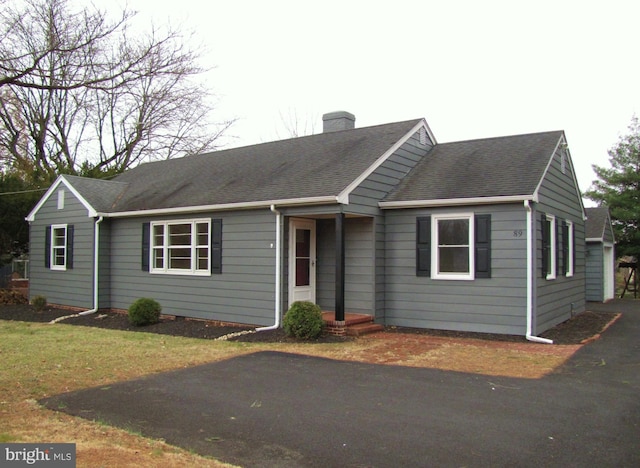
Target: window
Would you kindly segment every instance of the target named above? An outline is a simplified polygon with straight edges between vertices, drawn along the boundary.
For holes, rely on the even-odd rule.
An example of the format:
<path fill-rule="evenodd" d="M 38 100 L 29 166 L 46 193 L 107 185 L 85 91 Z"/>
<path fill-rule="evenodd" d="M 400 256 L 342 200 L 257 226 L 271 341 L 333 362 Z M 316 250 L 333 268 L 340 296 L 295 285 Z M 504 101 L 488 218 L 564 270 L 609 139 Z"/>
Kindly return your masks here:
<path fill-rule="evenodd" d="M 151 247 L 150 252 L 151 257 L 150 261 L 152 273 L 168 273 L 209 275 L 211 270 L 211 220 L 205 219 L 198 220 L 161 222 L 154 222 L 150 224 Z"/>
<path fill-rule="evenodd" d="M 566 277 L 572 277 L 574 273 L 574 227 L 572 221 L 564 220 L 562 226 L 562 244 L 563 272 Z"/>
<path fill-rule="evenodd" d="M 73 233 L 74 235 L 73 225 L 60 224 L 56 225 L 47 226 L 45 234 L 45 267 L 54 270 L 64 271 L 73 267 Z"/>
<path fill-rule="evenodd" d="M 67 229 L 66 225 L 60 226 L 53 225 L 51 231 L 51 268 L 54 269 L 66 270 Z"/>
<path fill-rule="evenodd" d="M 473 239 L 471 235 L 473 230 L 471 214 L 463 217 L 452 217 L 434 216 L 434 221 L 432 225 L 432 236 L 434 240 L 435 253 L 432 257 L 432 270 L 434 278 L 449 279 L 473 279 L 473 259 L 470 254 L 473 250 Z"/>
<path fill-rule="evenodd" d="M 155 273 L 164 273 L 198 275 L 222 274 L 222 219 L 196 219 L 194 220 L 185 220 L 165 221 L 142 224 L 142 248 L 141 267 L 143 271 Z"/>
<path fill-rule="evenodd" d="M 551 280 L 556 278 L 556 219 L 554 215 L 542 214 L 542 274 L 544 279 Z"/>
<path fill-rule="evenodd" d="M 435 279 L 458 280 L 469 280 L 491 277 L 491 214 L 458 214 L 452 215 L 446 214 L 422 217 L 416 218 L 416 275 Z"/>
<path fill-rule="evenodd" d="M 64 209 L 65 196 L 65 192 L 64 189 L 60 189 L 57 194 L 57 209 L 59 210 Z"/>

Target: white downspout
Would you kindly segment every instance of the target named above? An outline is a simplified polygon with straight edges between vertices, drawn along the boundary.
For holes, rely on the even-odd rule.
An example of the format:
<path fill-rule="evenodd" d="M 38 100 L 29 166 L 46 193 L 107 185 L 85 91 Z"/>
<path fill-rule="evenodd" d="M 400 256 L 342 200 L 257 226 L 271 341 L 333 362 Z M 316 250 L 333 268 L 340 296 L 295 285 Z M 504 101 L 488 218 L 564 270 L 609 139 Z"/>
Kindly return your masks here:
<path fill-rule="evenodd" d="M 274 319 L 275 323 L 271 326 L 257 328 L 256 332 L 278 329 L 280 326 L 281 293 L 281 214 L 272 203 L 270 209 L 276 216 L 276 250 L 275 254 L 276 258 L 275 277 L 275 309 L 274 313 L 275 317 Z"/>
<path fill-rule="evenodd" d="M 530 341 L 548 344 L 553 344 L 552 340 L 532 335 L 533 319 L 533 236 L 533 218 L 532 209 L 529 200 L 524 200 L 524 206 L 526 210 L 526 228 L 527 250 L 527 300 L 526 308 L 527 310 L 527 318 L 526 339 Z"/>
<path fill-rule="evenodd" d="M 93 309 L 78 313 L 82 316 L 91 314 L 97 312 L 98 308 L 98 286 L 99 264 L 99 225 L 104 220 L 103 216 L 98 216 L 100 217 L 96 220 L 94 234 L 94 269 L 93 282 L 94 280 L 93 289 L 94 294 L 93 301 Z"/>
<path fill-rule="evenodd" d="M 99 216 L 95 223 L 94 236 L 94 261 L 93 284 L 93 308 L 76 314 L 59 317 L 51 321 L 50 323 L 57 323 L 68 318 L 89 315 L 98 311 L 98 283 L 99 261 L 99 224 L 103 221 L 104 217 L 103 216 Z"/>

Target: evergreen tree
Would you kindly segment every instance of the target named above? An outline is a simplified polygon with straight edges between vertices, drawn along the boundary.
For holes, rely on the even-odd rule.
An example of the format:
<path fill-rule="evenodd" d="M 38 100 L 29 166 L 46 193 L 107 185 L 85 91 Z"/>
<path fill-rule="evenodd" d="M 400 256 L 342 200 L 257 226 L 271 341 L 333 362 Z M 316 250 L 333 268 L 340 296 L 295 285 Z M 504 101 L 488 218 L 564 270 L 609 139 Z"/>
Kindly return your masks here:
<path fill-rule="evenodd" d="M 598 179 L 592 182 L 592 187 L 585 193 L 586 197 L 608 207 L 610 211 L 617 244 L 618 256 L 630 255 L 640 259 L 640 122 L 635 115 L 628 128 L 628 133 L 620 137 L 618 143 L 608 151 L 611 168 L 592 165 Z"/>

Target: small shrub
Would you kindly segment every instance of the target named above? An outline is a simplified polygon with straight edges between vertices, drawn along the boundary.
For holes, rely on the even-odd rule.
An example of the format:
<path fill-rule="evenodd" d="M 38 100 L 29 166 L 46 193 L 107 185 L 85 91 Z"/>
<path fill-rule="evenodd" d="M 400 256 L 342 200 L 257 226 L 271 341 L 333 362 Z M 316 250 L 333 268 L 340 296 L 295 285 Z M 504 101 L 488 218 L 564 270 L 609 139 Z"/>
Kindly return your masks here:
<path fill-rule="evenodd" d="M 28 304 L 28 300 L 24 293 L 18 290 L 10 289 L 0 289 L 0 304 L 13 305 L 24 304 Z"/>
<path fill-rule="evenodd" d="M 34 308 L 37 312 L 43 311 L 47 304 L 47 301 L 46 297 L 39 295 L 35 296 L 31 299 L 31 304 Z"/>
<path fill-rule="evenodd" d="M 295 337 L 300 339 L 309 340 L 317 338 L 321 334 L 323 326 L 322 313 L 319 306 L 309 301 L 298 301 L 293 303 L 287 312 L 284 317 L 283 324 L 284 329 L 287 335 Z"/>
<path fill-rule="evenodd" d="M 128 317 L 129 321 L 132 325 L 139 326 L 149 325 L 151 324 L 158 323 L 160 319 L 161 307 L 159 303 L 153 299 L 147 298 L 139 298 L 128 308 Z"/>

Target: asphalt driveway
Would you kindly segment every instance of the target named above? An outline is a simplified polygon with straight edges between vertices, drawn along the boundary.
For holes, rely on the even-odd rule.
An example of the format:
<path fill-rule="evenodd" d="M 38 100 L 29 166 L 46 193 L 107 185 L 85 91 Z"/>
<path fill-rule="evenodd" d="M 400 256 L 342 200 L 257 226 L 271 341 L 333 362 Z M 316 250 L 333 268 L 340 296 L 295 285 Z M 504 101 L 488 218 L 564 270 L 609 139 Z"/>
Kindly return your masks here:
<path fill-rule="evenodd" d="M 248 467 L 334 467 L 463 466 L 640 466 L 640 301 L 614 301 L 608 304 L 590 304 L 592 310 L 623 312 L 623 316 L 605 332 L 602 338 L 584 347 L 557 373 L 537 381 L 413 368 L 363 364 L 273 352 L 262 352 L 104 387 L 55 396 L 42 401 L 48 408 L 126 428 L 227 462 Z"/>

